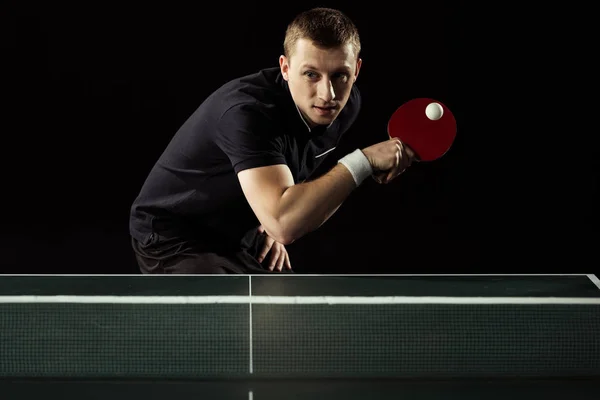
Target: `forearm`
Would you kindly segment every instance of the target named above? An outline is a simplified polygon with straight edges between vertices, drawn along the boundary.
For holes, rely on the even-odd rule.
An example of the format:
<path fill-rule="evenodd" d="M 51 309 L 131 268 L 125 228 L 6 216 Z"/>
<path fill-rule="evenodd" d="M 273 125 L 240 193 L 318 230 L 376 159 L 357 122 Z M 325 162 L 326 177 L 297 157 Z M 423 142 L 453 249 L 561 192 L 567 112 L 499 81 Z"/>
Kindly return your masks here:
<path fill-rule="evenodd" d="M 343 164 L 338 164 L 327 173 L 315 180 L 294 185 L 285 190 L 280 200 L 279 208 L 280 214 L 279 222 L 283 229 L 286 243 L 290 243 L 319 227 L 333 215 L 343 202 L 357 186 L 350 171 Z"/>

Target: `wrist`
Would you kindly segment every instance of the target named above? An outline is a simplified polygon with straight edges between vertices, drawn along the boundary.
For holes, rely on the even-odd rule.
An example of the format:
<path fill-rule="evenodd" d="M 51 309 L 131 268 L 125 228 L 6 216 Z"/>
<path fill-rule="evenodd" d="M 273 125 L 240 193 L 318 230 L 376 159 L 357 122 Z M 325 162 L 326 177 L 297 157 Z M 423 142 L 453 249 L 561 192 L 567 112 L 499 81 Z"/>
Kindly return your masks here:
<path fill-rule="evenodd" d="M 365 179 L 373 174 L 373 169 L 368 159 L 360 149 L 356 149 L 356 150 L 337 161 L 344 165 L 348 169 L 352 176 L 357 186 L 359 186 Z"/>

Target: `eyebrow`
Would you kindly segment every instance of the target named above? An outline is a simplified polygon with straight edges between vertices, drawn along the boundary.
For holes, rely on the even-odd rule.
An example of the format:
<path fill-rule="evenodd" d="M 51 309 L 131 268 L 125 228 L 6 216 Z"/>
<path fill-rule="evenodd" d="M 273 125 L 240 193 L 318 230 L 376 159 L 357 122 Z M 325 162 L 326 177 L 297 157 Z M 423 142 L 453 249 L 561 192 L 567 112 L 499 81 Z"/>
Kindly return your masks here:
<path fill-rule="evenodd" d="M 351 70 L 351 68 L 347 66 L 343 66 L 335 70 L 335 72 L 344 72 L 349 73 Z M 318 68 L 312 65 L 308 64 L 302 66 L 302 69 L 307 69 L 318 70 Z"/>

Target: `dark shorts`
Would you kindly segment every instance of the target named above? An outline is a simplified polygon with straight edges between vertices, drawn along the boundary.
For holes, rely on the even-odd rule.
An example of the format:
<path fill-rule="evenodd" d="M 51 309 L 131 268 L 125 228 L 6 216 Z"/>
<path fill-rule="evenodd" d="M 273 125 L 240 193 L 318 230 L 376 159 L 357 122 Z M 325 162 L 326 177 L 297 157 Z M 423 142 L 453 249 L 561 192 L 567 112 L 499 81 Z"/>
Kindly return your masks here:
<path fill-rule="evenodd" d="M 210 250 L 202 243 L 180 238 L 169 238 L 153 234 L 148 243 L 143 244 L 132 237 L 132 245 L 140 271 L 145 274 L 254 274 L 291 273 L 291 271 L 270 271 L 260 263 L 255 257 L 265 238 L 259 234 L 253 244 L 246 248 L 232 249 Z"/>

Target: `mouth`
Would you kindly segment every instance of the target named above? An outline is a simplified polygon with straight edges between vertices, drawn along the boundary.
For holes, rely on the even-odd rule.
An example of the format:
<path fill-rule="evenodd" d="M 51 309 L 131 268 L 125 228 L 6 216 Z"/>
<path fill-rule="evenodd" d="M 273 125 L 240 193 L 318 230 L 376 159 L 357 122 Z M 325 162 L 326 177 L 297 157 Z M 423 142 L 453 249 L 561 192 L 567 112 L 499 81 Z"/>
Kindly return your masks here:
<path fill-rule="evenodd" d="M 328 115 L 332 114 L 336 111 L 337 107 L 335 106 L 319 107 L 321 106 L 313 106 L 314 109 L 321 115 Z"/>

